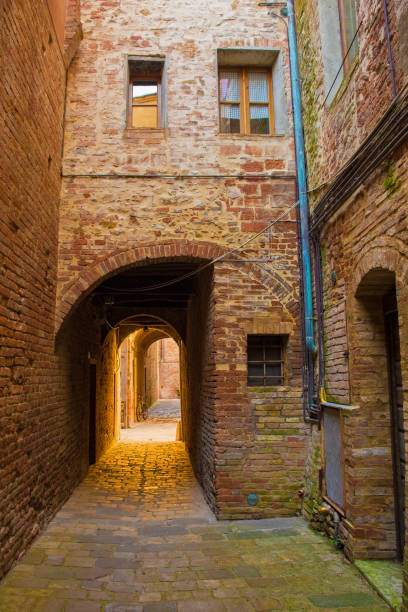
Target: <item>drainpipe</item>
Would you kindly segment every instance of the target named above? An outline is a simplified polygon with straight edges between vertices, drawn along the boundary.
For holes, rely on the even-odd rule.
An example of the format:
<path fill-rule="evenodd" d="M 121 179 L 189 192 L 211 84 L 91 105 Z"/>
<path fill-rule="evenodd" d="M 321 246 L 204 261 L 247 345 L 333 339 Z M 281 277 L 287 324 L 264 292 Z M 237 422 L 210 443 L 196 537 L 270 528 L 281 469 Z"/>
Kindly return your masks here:
<path fill-rule="evenodd" d="M 309 416 L 316 418 L 316 409 L 314 403 L 314 390 L 313 359 L 316 352 L 316 346 L 314 340 L 313 309 L 312 296 L 310 248 L 309 243 L 309 221 L 304 142 L 299 77 L 298 57 L 294 13 L 294 0 L 287 0 L 288 24 L 288 35 L 293 113 L 297 171 L 297 181 L 299 205 L 300 224 L 303 277 L 304 321 L 306 348 L 308 352 L 309 369 L 313 370 L 308 372 L 308 408 Z"/>
<path fill-rule="evenodd" d="M 299 207 L 303 293 L 304 328 L 306 352 L 304 356 L 304 367 L 307 396 L 305 400 L 307 408 L 305 412 L 306 420 L 318 421 L 318 410 L 314 403 L 314 356 L 317 351 L 314 340 L 313 310 L 312 295 L 310 250 L 309 241 L 309 224 L 305 156 L 299 77 L 298 58 L 294 11 L 294 0 L 287 0 L 287 2 L 271 1 L 263 1 L 258 4 L 262 6 L 281 6 L 286 4 L 286 8 L 281 8 L 281 15 L 272 13 L 283 20 L 282 16 L 288 17 L 287 31 L 288 35 L 293 117 L 296 154 L 296 172 Z"/>

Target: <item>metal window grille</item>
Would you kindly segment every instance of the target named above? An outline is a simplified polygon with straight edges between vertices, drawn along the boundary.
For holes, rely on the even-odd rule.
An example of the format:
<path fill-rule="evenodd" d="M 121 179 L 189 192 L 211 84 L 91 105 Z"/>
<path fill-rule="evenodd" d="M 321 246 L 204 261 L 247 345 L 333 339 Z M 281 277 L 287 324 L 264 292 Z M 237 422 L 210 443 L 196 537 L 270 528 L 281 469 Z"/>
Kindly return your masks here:
<path fill-rule="evenodd" d="M 276 335 L 249 335 L 247 339 L 248 386 L 275 386 L 283 384 L 283 340 L 282 336 Z"/>

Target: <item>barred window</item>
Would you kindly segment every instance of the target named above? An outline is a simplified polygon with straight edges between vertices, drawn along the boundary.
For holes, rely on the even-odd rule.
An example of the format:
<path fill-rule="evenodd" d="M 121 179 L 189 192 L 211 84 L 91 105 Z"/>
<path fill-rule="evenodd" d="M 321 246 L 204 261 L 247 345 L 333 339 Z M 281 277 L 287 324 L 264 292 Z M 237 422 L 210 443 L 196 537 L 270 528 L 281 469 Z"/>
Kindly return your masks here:
<path fill-rule="evenodd" d="M 283 337 L 279 335 L 249 335 L 247 338 L 247 355 L 248 377 L 248 386 L 273 386 L 282 385 L 284 380 L 283 361 Z"/>

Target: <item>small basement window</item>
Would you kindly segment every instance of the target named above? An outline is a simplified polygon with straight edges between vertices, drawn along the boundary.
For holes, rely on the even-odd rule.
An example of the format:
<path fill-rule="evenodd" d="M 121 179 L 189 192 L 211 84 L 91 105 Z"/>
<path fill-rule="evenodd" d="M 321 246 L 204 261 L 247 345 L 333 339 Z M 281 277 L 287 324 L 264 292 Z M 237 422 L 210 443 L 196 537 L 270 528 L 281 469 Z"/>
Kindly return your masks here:
<path fill-rule="evenodd" d="M 164 123 L 162 78 L 164 62 L 160 60 L 155 60 L 147 58 L 141 59 L 134 58 L 129 60 L 129 83 L 128 106 L 128 119 L 127 124 L 129 128 L 159 128 L 163 127 Z"/>
<path fill-rule="evenodd" d="M 283 364 L 283 336 L 277 335 L 248 335 L 247 340 L 247 356 L 248 378 L 248 386 L 278 386 L 283 384 L 284 377 Z"/>

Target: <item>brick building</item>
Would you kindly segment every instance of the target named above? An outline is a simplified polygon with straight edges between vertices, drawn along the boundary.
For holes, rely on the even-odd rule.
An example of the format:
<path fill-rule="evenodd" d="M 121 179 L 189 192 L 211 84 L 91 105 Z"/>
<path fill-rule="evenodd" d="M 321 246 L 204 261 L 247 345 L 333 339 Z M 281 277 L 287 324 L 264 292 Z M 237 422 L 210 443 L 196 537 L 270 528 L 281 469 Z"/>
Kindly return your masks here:
<path fill-rule="evenodd" d="M 405 537 L 405 482 L 408 356 L 407 223 L 408 153 L 407 83 L 408 5 L 403 0 L 365 1 L 298 0 L 296 4 L 311 212 L 311 238 L 315 247 L 315 295 L 319 334 L 318 378 L 323 397 L 321 431 L 316 425 L 312 430 L 306 482 L 305 511 L 317 525 L 322 496 L 336 512 L 336 536 L 344 543 L 347 554 L 355 558 L 403 558 Z"/>
<path fill-rule="evenodd" d="M 193 9 L 175 0 L 162 4 L 146 0 L 45 1 L 5 0 L 1 6 L 1 111 L 5 120 L 7 146 L 2 148 L 1 335 L 1 424 L 5 450 L 1 464 L 1 572 L 6 571 L 72 492 L 89 467 L 112 443 L 120 430 L 119 346 L 131 334 L 139 334 L 144 347 L 161 338 L 173 338 L 179 347 L 182 435 L 209 504 L 219 517 L 236 518 L 293 515 L 299 508 L 298 490 L 302 483 L 309 427 L 303 420 L 302 344 L 300 320 L 294 152 L 286 26 L 275 22 L 252 0 L 236 0 L 227 10 L 223 1 L 196 0 Z M 256 506 L 248 503 L 248 494 L 257 495 Z M 250 238 L 244 249 L 229 252 Z"/>
<path fill-rule="evenodd" d="M 75 381 L 64 367 L 71 363 L 70 351 L 76 352 L 77 337 L 72 333 L 69 347 L 58 358 L 54 353 L 55 302 L 57 282 L 58 215 L 61 184 L 60 176 L 66 72 L 82 34 L 75 2 L 37 2 L 4 0 L 0 5 L 0 108 L 2 125 L 0 155 L 0 221 L 1 227 L 0 250 L 0 429 L 2 439 L 0 469 L 0 575 L 6 570 L 50 519 L 85 472 L 86 466 L 80 466 L 76 452 L 80 433 L 75 414 Z"/>
<path fill-rule="evenodd" d="M 300 509 L 298 490 L 305 483 L 304 513 L 319 525 L 322 497 L 336 512 L 334 530 L 350 557 L 403 558 L 405 534 L 405 414 L 403 406 L 407 372 L 406 207 L 407 185 L 407 11 L 404 0 L 376 0 L 368 7 L 357 0 L 298 0 L 296 4 L 311 209 L 311 237 L 314 248 L 315 301 L 319 347 L 314 373 L 321 393 L 321 427 L 302 418 L 305 390 L 299 279 L 294 150 L 286 24 L 252 0 L 235 0 L 227 11 L 223 0 L 195 0 L 193 8 L 176 0 L 159 4 L 151 0 L 39 0 L 34 8 L 28 0 L 4 0 L 1 6 L 1 67 L 0 100 L 6 146 L 1 147 L 1 269 L 0 424 L 5 444 L 0 465 L 0 573 L 4 573 L 61 506 L 89 468 L 117 438 L 121 424 L 121 400 L 126 394 L 132 424 L 158 389 L 144 377 L 158 367 L 153 347 L 172 341 L 177 346 L 183 439 L 208 503 L 220 518 L 252 518 L 293 515 Z M 120 370 L 128 376 L 131 387 L 122 387 Z"/>
<path fill-rule="evenodd" d="M 290 88 L 285 25 L 271 27 L 269 18 L 252 0 L 236 2 L 226 21 L 224 2 L 213 3 L 209 13 L 204 2 L 189 12 L 184 4 L 173 2 L 155 7 L 148 1 L 115 0 L 106 6 L 96 2 L 81 3 L 81 19 L 84 37 L 69 71 L 65 124 L 62 197 L 60 207 L 58 289 L 56 310 L 58 343 L 69 342 L 68 324 L 75 318 L 93 318 L 98 329 L 93 338 L 88 324 L 90 354 L 96 359 L 95 432 L 97 459 L 111 443 L 118 431 L 116 362 L 119 343 L 128 333 L 137 331 L 145 350 L 153 340 L 169 335 L 180 346 L 182 434 L 208 502 L 220 517 L 266 516 L 293 513 L 299 505 L 297 491 L 301 483 L 306 445 L 306 427 L 302 418 L 301 344 L 299 323 L 296 215 L 289 210 L 295 199 L 293 138 L 290 132 Z M 225 254 L 285 212 L 287 216 L 240 251 L 223 258 Z M 259 364 L 253 366 L 253 379 L 247 384 L 247 337 L 258 344 Z M 260 503 L 252 507 L 246 502 L 248 494 L 256 492 Z"/>

